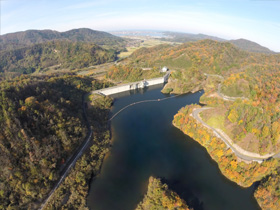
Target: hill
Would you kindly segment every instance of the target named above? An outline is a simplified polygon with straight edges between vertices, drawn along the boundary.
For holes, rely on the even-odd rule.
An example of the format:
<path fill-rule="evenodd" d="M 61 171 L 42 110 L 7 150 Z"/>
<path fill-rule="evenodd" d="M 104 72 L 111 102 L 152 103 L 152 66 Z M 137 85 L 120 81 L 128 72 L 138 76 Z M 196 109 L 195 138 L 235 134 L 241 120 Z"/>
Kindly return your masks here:
<path fill-rule="evenodd" d="M 164 34 L 169 38 L 161 38 L 161 40 L 177 42 L 183 43 L 187 42 L 196 41 L 207 39 L 214 40 L 214 41 L 227 42 L 231 43 L 237 47 L 243 50 L 245 50 L 249 52 L 254 52 L 272 54 L 276 53 L 272 51 L 267 48 L 262 46 L 257 43 L 245 39 L 229 40 L 229 41 L 218 37 L 201 34 L 182 33 L 174 32 L 164 32 Z"/>
<path fill-rule="evenodd" d="M 0 107 L 0 162 L 1 166 L 0 171 L 0 209 L 39 209 L 35 205 L 42 201 L 59 178 L 61 172 L 64 168 L 67 161 L 79 146 L 87 134 L 87 129 L 86 122 L 83 116 L 82 101 L 83 95 L 91 90 L 107 86 L 107 83 L 99 82 L 87 77 L 77 76 L 73 74 L 69 75 L 57 75 L 34 76 L 23 75 L 12 80 L 1 82 Z M 107 131 L 101 130 L 107 126 L 107 120 L 108 108 L 100 106 L 97 111 L 93 108 L 87 111 L 90 119 L 90 124 L 94 130 L 94 138 L 98 138 L 100 143 L 103 142 L 103 135 Z M 99 151 L 104 148 L 100 147 L 98 151 L 91 151 L 95 156 L 91 158 L 90 162 L 96 166 L 101 164 L 94 161 L 100 161 Z M 85 177 L 80 176 L 76 180 L 80 186 L 74 190 L 79 191 L 87 185 L 83 183 Z M 79 193 L 68 190 L 65 190 L 70 194 L 73 192 L 77 198 Z M 88 176 L 91 177 L 94 169 L 90 169 Z M 76 183 L 71 181 L 72 186 Z M 77 207 L 72 207 L 72 209 L 77 209 Z"/>
<path fill-rule="evenodd" d="M 201 40 L 194 42 L 189 42 L 179 45 L 175 46 L 167 45 L 162 45 L 151 48 L 143 48 L 138 50 L 134 52 L 129 60 L 143 67 L 163 66 L 167 66 L 171 69 L 177 69 L 175 70 L 185 69 L 194 66 L 209 73 L 218 73 L 222 71 L 227 71 L 230 66 L 236 64 L 236 65 L 240 64 L 250 57 L 250 54 L 246 52 L 241 50 L 233 45 L 229 43 L 221 42 L 210 40 Z"/>
<path fill-rule="evenodd" d="M 87 67 L 93 65 L 100 64 L 116 60 L 116 53 L 112 50 L 106 50 L 93 43 L 77 42 L 57 40 L 55 41 L 51 41 L 24 47 L 19 49 L 0 51 L 0 72 L 10 72 L 27 73 L 31 73 L 35 71 L 40 71 L 48 67 L 56 65 L 61 68 L 68 68 L 73 69 Z"/>
<path fill-rule="evenodd" d="M 0 50 L 7 50 L 29 46 L 33 44 L 36 44 L 54 40 L 63 40 L 85 42 L 92 42 L 98 45 L 105 46 L 122 46 L 126 43 L 125 39 L 112 35 L 108 33 L 89 29 L 85 28 L 81 28 L 79 29 L 75 29 L 64 32 L 60 32 L 51 30 L 30 30 L 2 35 L 0 37 Z"/>
<path fill-rule="evenodd" d="M 162 38 L 162 40 L 166 40 L 166 41 L 171 39 L 174 42 L 179 42 L 183 43 L 192 41 L 196 41 L 200 40 L 207 39 L 218 41 L 224 41 L 226 40 L 218 37 L 216 37 L 203 34 L 193 34 L 189 33 L 173 32 L 163 32 L 164 35 L 168 37 L 169 38 Z"/>
<path fill-rule="evenodd" d="M 248 52 L 241 49 L 228 42 L 221 42 L 210 40 L 200 40 L 202 41 L 190 42 L 175 46 L 167 45 L 162 45 L 150 48 L 143 48 L 136 51 L 126 61 L 127 65 L 131 65 L 137 67 L 146 68 L 148 67 L 158 69 L 165 66 L 172 70 L 177 70 L 172 72 L 170 81 L 167 85 L 167 88 L 173 89 L 173 93 L 182 93 L 194 90 L 197 88 L 202 88 L 201 83 L 206 78 L 205 74 L 231 75 L 231 73 L 240 72 L 246 66 L 252 64 L 266 64 L 266 65 L 279 63 L 280 56 L 277 54 L 272 55 Z"/>
<path fill-rule="evenodd" d="M 177 46 L 163 45 L 151 48 L 143 48 L 133 53 L 131 57 L 127 61 L 128 65 L 133 65 L 139 67 L 151 67 L 156 69 L 165 66 L 172 70 L 177 70 L 172 72 L 170 80 L 166 87 L 173 91 L 173 93 L 181 93 L 191 91 L 201 85 L 201 83 L 205 78 L 205 73 L 212 74 L 216 74 L 227 73 L 231 71 L 237 71 L 240 67 L 246 63 L 251 62 L 252 58 L 250 57 L 250 53 L 241 50 L 229 43 L 221 42 L 210 40 L 203 40 L 201 41 L 184 43 L 184 44 Z"/>
<path fill-rule="evenodd" d="M 263 53 L 269 54 L 273 54 L 276 53 L 272 51 L 267 48 L 262 46 L 257 43 L 253 42 L 249 40 L 243 39 L 239 39 L 235 40 L 232 40 L 228 41 L 228 42 L 233 44 L 241 49 L 252 52 Z"/>

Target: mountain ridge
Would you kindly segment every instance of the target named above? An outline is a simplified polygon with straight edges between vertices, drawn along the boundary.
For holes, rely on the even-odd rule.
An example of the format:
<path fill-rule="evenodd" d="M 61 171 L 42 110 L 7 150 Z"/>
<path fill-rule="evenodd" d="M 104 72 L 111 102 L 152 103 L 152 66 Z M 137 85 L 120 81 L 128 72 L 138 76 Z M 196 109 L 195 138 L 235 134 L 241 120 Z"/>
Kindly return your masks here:
<path fill-rule="evenodd" d="M 164 41 L 170 40 L 183 43 L 186 42 L 203 40 L 204 39 L 208 39 L 223 42 L 228 42 L 233 44 L 237 47 L 241 49 L 246 51 L 253 52 L 271 54 L 275 54 L 277 53 L 273 51 L 268 48 L 261 45 L 253 41 L 242 38 L 234 40 L 228 40 L 220 38 L 215 36 L 211 36 L 199 33 L 199 34 L 186 33 L 180 32 L 172 32 L 166 31 L 168 32 L 163 32 L 163 34 L 169 36 L 169 38 L 161 38 L 161 40 L 166 40 Z"/>
<path fill-rule="evenodd" d="M 251 51 L 249 52 L 266 53 L 271 54 L 275 54 L 277 53 L 273 51 L 268 48 L 261 45 L 257 43 L 250 40 L 245 39 L 243 38 L 241 38 L 239 39 L 226 41 L 230 43 L 231 43 L 240 48 L 244 50 Z"/>
<path fill-rule="evenodd" d="M 8 72 L 31 73 L 36 70 L 40 71 L 51 66 L 57 65 L 63 68 L 68 68 L 73 69 L 86 67 L 91 65 L 95 65 L 113 61 L 117 58 L 114 50 L 107 50 L 93 43 L 79 42 L 75 42 L 67 40 L 54 40 L 41 43 L 35 44 L 12 50 L 0 51 L 0 72 Z"/>
<path fill-rule="evenodd" d="M 0 50 L 9 50 L 24 47 L 49 41 L 58 40 L 64 40 L 86 42 L 93 42 L 98 45 L 104 46 L 105 45 L 124 45 L 125 39 L 118 37 L 106 32 L 94 30 L 86 28 L 80 28 L 78 29 L 74 29 L 63 32 L 59 32 L 54 30 L 47 29 L 41 30 L 29 30 L 11 33 L 5 34 L 0 36 Z"/>
<path fill-rule="evenodd" d="M 55 30 L 48 29 L 40 30 L 32 29 L 24 31 L 17 32 L 5 34 L 0 36 L 0 51 L 4 50 L 8 50 L 23 47 L 54 40 L 64 40 L 86 42 L 94 42 L 95 44 L 103 46 L 108 45 L 119 45 L 124 46 L 126 42 L 124 38 L 111 34 L 107 32 L 100 31 L 87 28 L 78 28 L 76 29 L 72 29 L 64 32 L 60 32 Z M 165 41 L 170 41 L 183 43 L 193 41 L 197 41 L 207 39 L 213 40 L 221 42 L 228 42 L 233 44 L 237 47 L 243 50 L 251 52 L 263 53 L 270 54 L 277 54 L 277 53 L 253 41 L 242 38 L 234 40 L 227 40 L 219 37 L 213 36 L 208 35 L 200 33 L 196 34 L 180 32 L 163 31 L 162 33 L 165 37 L 159 39 Z"/>

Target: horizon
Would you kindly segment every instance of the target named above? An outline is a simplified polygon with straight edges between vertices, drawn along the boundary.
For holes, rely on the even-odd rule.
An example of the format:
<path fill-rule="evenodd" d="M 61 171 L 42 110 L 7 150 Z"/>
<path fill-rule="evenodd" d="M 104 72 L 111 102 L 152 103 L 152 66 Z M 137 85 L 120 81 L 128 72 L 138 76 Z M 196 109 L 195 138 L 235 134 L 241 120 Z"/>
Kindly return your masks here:
<path fill-rule="evenodd" d="M 25 31 L 40 30 L 45 30 L 56 31 L 60 33 L 65 32 L 72 30 L 81 29 L 88 29 L 96 31 L 109 33 L 115 36 L 122 37 L 121 35 L 117 35 L 113 33 L 122 32 L 153 32 L 162 33 L 167 32 L 176 33 L 180 33 L 194 35 L 202 35 L 211 36 L 217 38 L 224 39 L 224 41 L 241 40 L 241 39 L 253 42 L 253 41 L 251 40 L 245 39 L 241 37 L 236 39 L 228 39 L 221 37 L 220 37 L 213 35 L 214 36 L 210 35 L 201 33 L 193 33 L 178 31 L 159 30 L 138 29 L 119 30 L 107 31 L 95 30 L 90 28 L 73 28 L 73 29 L 62 31 L 55 30 L 51 29 L 29 29 Z M 267 48 L 273 52 L 278 54 L 280 52 L 274 51 L 265 46 L 262 45 L 256 42 L 254 42 L 254 43 L 258 44 L 263 47 Z M 8 34 L 22 32 L 26 32 L 24 31 L 19 31 L 15 32 L 7 33 Z M 126 36 L 128 35 L 124 35 L 122 36 Z M 4 34 L 2 35 L 7 35 L 5 34 Z M 0 36 L 2 36 L 1 34 Z"/>
<path fill-rule="evenodd" d="M 62 0 L 58 2 L 51 0 L 46 1 L 24 0 L 10 0 L 8 1 L 0 1 L 1 7 L 1 35 L 22 31 L 31 30 L 53 30 L 61 32 L 77 28 L 89 28 L 93 30 L 110 32 L 119 31 L 165 31 L 194 34 L 202 34 L 217 37 L 228 40 L 245 39 L 255 42 L 276 52 L 280 52 L 280 44 L 279 40 L 280 28 L 280 1 L 276 0 L 236 0 L 232 1 L 220 0 L 212 2 L 205 0 L 199 1 L 191 0 L 186 3 L 182 0 L 174 0 L 171 5 L 170 2 L 155 0 L 151 2 L 144 0 L 140 2 L 134 2 L 127 0 L 115 0 L 93 1 L 85 0 L 78 2 L 74 0 Z"/>

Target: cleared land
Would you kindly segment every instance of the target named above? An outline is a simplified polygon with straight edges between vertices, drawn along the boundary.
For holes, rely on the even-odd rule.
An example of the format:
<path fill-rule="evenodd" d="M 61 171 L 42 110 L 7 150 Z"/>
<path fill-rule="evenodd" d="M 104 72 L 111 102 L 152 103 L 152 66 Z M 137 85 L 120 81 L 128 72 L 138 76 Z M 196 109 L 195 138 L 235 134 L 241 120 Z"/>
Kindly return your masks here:
<path fill-rule="evenodd" d="M 143 47 L 148 47 L 146 48 L 157 46 L 155 45 L 165 44 L 169 44 L 174 45 L 181 44 L 176 42 L 162 41 L 160 40 L 155 38 L 143 36 L 128 36 L 124 38 L 128 38 L 132 40 L 127 46 L 127 48 L 126 46 L 127 52 L 123 52 L 119 54 L 119 58 L 124 58 L 130 55 L 135 51 Z"/>

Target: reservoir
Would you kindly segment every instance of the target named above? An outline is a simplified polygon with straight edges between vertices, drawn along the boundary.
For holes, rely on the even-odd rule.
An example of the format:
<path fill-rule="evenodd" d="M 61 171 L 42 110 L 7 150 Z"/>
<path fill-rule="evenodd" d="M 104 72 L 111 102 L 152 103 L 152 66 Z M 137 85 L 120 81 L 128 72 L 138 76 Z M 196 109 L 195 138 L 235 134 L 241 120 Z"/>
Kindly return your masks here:
<path fill-rule="evenodd" d="M 176 192 L 192 207 L 196 210 L 237 210 L 241 209 L 252 210 L 256 210 L 260 209 L 256 201 L 253 196 L 254 186 L 247 188 L 243 188 L 225 178 L 220 172 L 218 166 L 211 158 L 203 147 L 186 135 L 172 125 L 173 116 L 177 113 L 180 108 L 190 104 L 198 103 L 199 99 L 203 92 L 198 92 L 193 94 L 187 94 L 161 101 L 157 101 L 137 104 L 129 107 L 116 116 L 111 122 L 112 137 L 113 139 L 112 147 L 102 166 L 100 175 L 92 180 L 88 197 L 87 203 L 91 210 L 133 210 L 142 199 L 147 190 L 148 180 L 150 176 L 160 177 L 164 182 L 168 184 L 169 188 Z M 112 95 L 115 99 L 111 115 L 113 115 L 127 105 L 140 101 L 170 97 L 161 93 L 162 85 L 156 85 L 133 93 L 128 91 L 116 95 Z"/>

